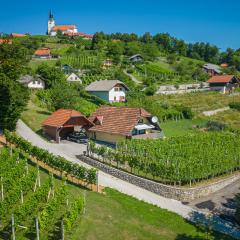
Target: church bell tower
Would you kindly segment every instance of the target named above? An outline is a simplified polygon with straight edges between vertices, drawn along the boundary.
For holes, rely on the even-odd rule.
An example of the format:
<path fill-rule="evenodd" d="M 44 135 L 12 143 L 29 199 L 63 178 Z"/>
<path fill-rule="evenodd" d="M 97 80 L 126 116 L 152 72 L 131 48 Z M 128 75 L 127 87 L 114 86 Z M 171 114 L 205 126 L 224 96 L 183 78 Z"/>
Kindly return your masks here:
<path fill-rule="evenodd" d="M 55 25 L 55 22 L 52 11 L 50 10 L 49 14 L 48 23 L 48 29 L 47 34 L 50 35 L 52 29 Z"/>

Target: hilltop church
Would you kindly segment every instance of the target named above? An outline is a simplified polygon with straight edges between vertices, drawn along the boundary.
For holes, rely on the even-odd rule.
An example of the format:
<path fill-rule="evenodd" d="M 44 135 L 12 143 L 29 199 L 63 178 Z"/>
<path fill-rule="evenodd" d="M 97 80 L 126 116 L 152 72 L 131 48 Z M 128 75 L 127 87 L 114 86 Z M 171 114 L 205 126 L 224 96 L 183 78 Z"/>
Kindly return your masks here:
<path fill-rule="evenodd" d="M 48 29 L 47 34 L 50 36 L 56 36 L 58 31 L 65 35 L 76 35 L 78 34 L 78 30 L 76 25 L 56 25 L 55 22 L 53 15 L 54 14 L 50 11 L 49 15 L 48 24 Z"/>

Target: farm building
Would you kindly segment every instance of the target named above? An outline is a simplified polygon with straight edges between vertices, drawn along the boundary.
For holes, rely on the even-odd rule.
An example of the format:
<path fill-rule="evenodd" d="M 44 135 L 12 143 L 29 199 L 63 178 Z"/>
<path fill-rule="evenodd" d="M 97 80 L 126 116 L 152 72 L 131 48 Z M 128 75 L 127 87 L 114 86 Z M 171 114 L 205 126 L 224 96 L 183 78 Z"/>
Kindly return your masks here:
<path fill-rule="evenodd" d="M 236 87 L 238 87 L 240 82 L 238 78 L 233 75 L 223 75 L 219 76 L 214 76 L 210 78 L 207 82 L 208 83 L 211 90 L 215 91 L 219 91 L 223 93 L 232 92 L 233 92 Z"/>
<path fill-rule="evenodd" d="M 45 84 L 44 80 L 40 77 L 42 76 L 36 75 L 37 76 L 23 75 L 25 76 L 21 76 L 19 80 L 17 81 L 26 87 L 33 89 L 43 89 L 45 88 Z"/>
<path fill-rule="evenodd" d="M 43 133 L 55 140 L 58 143 L 63 139 L 70 133 L 75 132 L 73 131 L 80 128 L 84 128 L 87 129 L 93 125 L 86 117 L 79 112 L 74 110 L 68 109 L 60 109 L 50 115 L 42 124 L 43 132 Z"/>
<path fill-rule="evenodd" d="M 203 65 L 203 69 L 211 76 L 213 76 L 220 75 L 221 73 L 221 68 L 217 65 L 209 63 Z"/>
<path fill-rule="evenodd" d="M 122 140 L 127 139 L 138 139 L 157 138 L 161 137 L 161 130 L 156 118 L 142 108 L 116 107 L 103 106 L 96 110 L 88 119 L 96 125 L 88 129 L 88 134 L 91 139 L 103 142 L 111 143 L 115 143 Z"/>
<path fill-rule="evenodd" d="M 97 81 L 93 82 L 84 89 L 91 94 L 96 96 L 106 101 L 111 103 L 114 102 L 125 102 L 126 100 L 126 92 L 129 90 L 127 86 L 122 82 L 118 80 L 99 80 L 101 81 Z"/>
<path fill-rule="evenodd" d="M 37 50 L 36 50 L 34 54 L 34 58 L 43 59 L 50 59 L 51 57 L 51 53 L 49 48 L 41 48 Z"/>

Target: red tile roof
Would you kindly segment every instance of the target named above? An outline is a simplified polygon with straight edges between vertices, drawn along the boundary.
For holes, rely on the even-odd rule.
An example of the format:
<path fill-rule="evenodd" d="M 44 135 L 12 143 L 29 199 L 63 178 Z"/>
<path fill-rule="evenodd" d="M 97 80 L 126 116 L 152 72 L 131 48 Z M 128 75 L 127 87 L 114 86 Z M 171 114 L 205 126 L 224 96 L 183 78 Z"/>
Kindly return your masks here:
<path fill-rule="evenodd" d="M 14 37 L 24 37 L 28 35 L 24 34 L 12 33 L 11 36 Z"/>
<path fill-rule="evenodd" d="M 12 40 L 8 39 L 0 39 L 0 44 L 12 44 Z"/>
<path fill-rule="evenodd" d="M 81 116 L 85 118 L 80 112 L 74 110 L 68 109 L 59 109 L 47 118 L 42 124 L 43 125 L 47 126 L 60 127 L 64 125 L 70 118 L 75 117 L 79 117 Z"/>
<path fill-rule="evenodd" d="M 76 25 L 56 25 L 58 26 L 54 26 L 53 29 L 55 31 L 59 31 L 57 30 L 62 31 L 66 31 L 70 29 L 74 29 L 77 28 Z"/>
<path fill-rule="evenodd" d="M 49 56 L 50 54 L 50 49 L 48 48 L 41 48 L 37 50 L 36 50 L 34 54 L 34 55 L 39 56 Z"/>
<path fill-rule="evenodd" d="M 209 83 L 228 83 L 233 79 L 234 75 L 221 75 L 219 76 L 214 76 L 207 81 Z"/>
<path fill-rule="evenodd" d="M 92 122 L 96 122 L 96 125 L 90 128 L 89 131 L 105 132 L 107 133 L 118 134 L 126 136 L 131 136 L 132 131 L 135 126 L 136 126 L 138 122 L 141 117 L 151 117 L 152 115 L 143 109 L 141 108 L 118 107 L 115 107 L 103 106 L 96 110 L 88 119 Z M 101 118 L 101 122 L 102 124 L 97 125 L 97 121 L 95 121 L 96 117 L 98 121 L 100 116 Z"/>

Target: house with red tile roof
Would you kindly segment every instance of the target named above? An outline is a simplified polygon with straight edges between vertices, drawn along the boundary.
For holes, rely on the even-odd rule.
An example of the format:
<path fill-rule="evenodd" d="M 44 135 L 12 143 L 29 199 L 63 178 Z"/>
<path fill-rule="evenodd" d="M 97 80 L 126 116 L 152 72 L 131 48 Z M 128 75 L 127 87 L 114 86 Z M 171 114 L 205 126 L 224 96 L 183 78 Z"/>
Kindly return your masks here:
<path fill-rule="evenodd" d="M 210 90 L 217 91 L 219 91 L 225 94 L 226 93 L 233 92 L 235 88 L 239 87 L 240 82 L 238 78 L 236 76 L 232 75 L 221 75 L 217 76 L 213 76 L 206 82 L 209 84 Z"/>
<path fill-rule="evenodd" d="M 51 58 L 51 52 L 49 48 L 42 47 L 44 48 L 41 48 L 35 51 L 34 56 L 34 58 L 44 59 L 48 59 Z"/>
<path fill-rule="evenodd" d="M 25 34 L 13 33 L 12 32 L 11 37 L 15 38 L 20 37 L 25 37 L 29 35 Z"/>
<path fill-rule="evenodd" d="M 157 138 L 161 137 L 161 129 L 158 123 L 157 118 L 142 108 L 118 107 L 102 106 L 95 111 L 88 119 L 95 125 L 88 129 L 88 134 L 90 138 L 97 141 L 111 143 L 115 144 L 119 141 L 127 139 L 140 139 Z"/>
<path fill-rule="evenodd" d="M 11 45 L 12 44 L 12 40 L 10 39 L 0 39 L 0 45 L 3 44 L 10 44 Z"/>
<path fill-rule="evenodd" d="M 86 118 L 83 114 L 77 111 L 70 109 L 60 109 L 50 115 L 42 124 L 43 133 L 53 139 L 58 143 L 63 139 L 70 133 L 74 132 L 75 129 L 83 128 L 86 129 L 94 125 L 91 121 Z"/>

